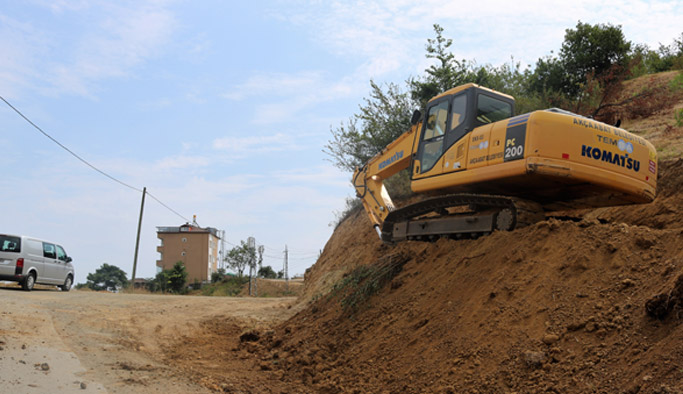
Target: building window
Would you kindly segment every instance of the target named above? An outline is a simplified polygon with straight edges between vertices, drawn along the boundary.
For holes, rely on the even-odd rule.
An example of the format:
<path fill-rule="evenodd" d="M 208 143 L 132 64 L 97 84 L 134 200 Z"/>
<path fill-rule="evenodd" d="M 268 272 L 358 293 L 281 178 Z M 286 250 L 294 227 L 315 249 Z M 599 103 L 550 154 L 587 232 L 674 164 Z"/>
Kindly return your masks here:
<path fill-rule="evenodd" d="M 182 256 L 186 256 L 186 252 L 184 251 L 182 252 L 181 253 Z"/>
<path fill-rule="evenodd" d="M 183 242 L 187 242 L 187 238 L 183 237 L 181 241 Z"/>

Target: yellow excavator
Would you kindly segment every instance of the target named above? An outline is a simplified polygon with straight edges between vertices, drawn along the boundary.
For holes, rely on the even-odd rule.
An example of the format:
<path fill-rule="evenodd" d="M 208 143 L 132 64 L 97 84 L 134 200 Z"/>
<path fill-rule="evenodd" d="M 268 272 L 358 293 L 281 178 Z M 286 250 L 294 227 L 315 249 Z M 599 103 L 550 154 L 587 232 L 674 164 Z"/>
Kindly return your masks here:
<path fill-rule="evenodd" d="M 509 231 L 542 219 L 545 212 L 580 208 L 599 207 L 652 202 L 656 193 L 657 167 L 656 151 L 652 144 L 643 138 L 619 128 L 559 109 L 550 109 L 514 116 L 514 97 L 474 84 L 466 84 L 445 92 L 429 100 L 424 115 L 415 110 L 409 129 L 354 173 L 352 182 L 372 223 L 383 241 L 391 243 L 407 240 L 431 240 L 441 237 L 476 237 L 496 230 Z M 407 168 L 411 168 L 411 189 L 416 193 L 425 193 L 427 198 L 397 210 L 386 190 L 384 180 Z"/>

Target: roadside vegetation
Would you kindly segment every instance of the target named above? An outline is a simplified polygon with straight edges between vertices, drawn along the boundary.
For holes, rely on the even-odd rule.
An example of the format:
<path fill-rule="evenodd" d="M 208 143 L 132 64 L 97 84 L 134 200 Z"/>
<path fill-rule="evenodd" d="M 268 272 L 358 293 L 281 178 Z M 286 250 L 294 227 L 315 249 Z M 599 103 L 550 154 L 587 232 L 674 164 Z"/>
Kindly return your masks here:
<path fill-rule="evenodd" d="M 366 305 L 367 300 L 382 289 L 386 284 L 390 282 L 401 272 L 404 265 L 411 259 L 403 253 L 397 253 L 386 256 L 371 264 L 359 266 L 350 272 L 334 285 L 329 297 L 338 300 L 344 312 L 350 316 L 354 314 Z M 401 283 L 396 283 L 391 286 L 399 287 Z"/>
<path fill-rule="evenodd" d="M 79 284 L 74 287 L 77 289 L 82 289 L 87 288 L 96 291 L 101 291 L 105 290 L 114 292 L 119 291 L 127 287 L 129 283 L 127 279 L 127 275 L 123 270 L 116 266 L 105 263 L 93 273 L 89 273 L 87 277 L 87 282 L 83 284 Z"/>
<path fill-rule="evenodd" d="M 211 283 L 198 286 L 193 286 L 193 291 L 189 294 L 208 296 L 231 296 L 231 297 L 244 295 L 248 288 L 250 280 L 249 276 L 241 276 L 230 273 L 226 273 L 225 269 L 219 269 L 217 273 L 212 274 Z M 275 272 L 271 266 L 262 266 L 251 280 L 254 281 L 260 279 L 283 279 L 284 275 L 283 271 Z M 258 297 L 281 296 L 290 296 L 295 293 L 277 289 L 270 289 L 272 288 L 263 289 L 263 281 L 258 281 L 261 283 L 257 292 Z"/>
<path fill-rule="evenodd" d="M 189 284 L 187 269 L 182 261 L 176 262 L 172 268 L 161 271 L 154 278 L 150 278 L 136 284 L 135 288 L 131 287 L 126 273 L 118 267 L 105 263 L 93 273 L 88 274 L 86 283 L 82 283 L 74 286 L 78 289 L 89 289 L 95 291 L 102 291 L 136 293 L 152 293 L 215 296 L 238 296 L 243 295 L 245 287 L 250 283 L 250 276 L 244 275 L 244 270 L 254 263 L 252 279 L 283 279 L 285 274 L 282 270 L 277 272 L 270 266 L 261 266 L 261 258 L 256 259 L 256 252 L 243 242 L 228 253 L 226 261 L 229 268 L 235 270 L 236 274 L 226 272 L 222 267 L 211 275 L 211 283 L 202 283 L 198 281 Z M 275 288 L 260 292 L 259 296 L 289 296 L 297 294 L 294 292 Z M 256 271 L 256 264 L 258 264 L 258 271 Z"/>
<path fill-rule="evenodd" d="M 445 36 L 444 27 L 434 24 L 435 37 L 427 40 L 425 57 L 434 61 L 421 75 L 409 77 L 403 84 L 370 82 L 370 92 L 359 107 L 359 111 L 337 127 L 331 127 L 331 137 L 323 150 L 335 166 L 350 174 L 408 129 L 412 112 L 416 109 L 422 110 L 430 98 L 448 89 L 471 82 L 514 96 L 516 100 L 516 113 L 521 114 L 535 110 L 557 107 L 612 124 L 625 119 L 647 117 L 672 102 L 671 98 L 683 90 L 683 74 L 679 74 L 669 86 L 647 85 L 625 96 L 623 92 L 624 83 L 638 77 L 662 72 L 683 70 L 683 33 L 669 44 L 655 49 L 626 40 L 620 25 L 579 23 L 573 28 L 567 29 L 559 49 L 551 55 L 538 59 L 534 66 L 525 68 L 513 58 L 507 63 L 497 66 L 487 64 L 481 65 L 472 60 L 458 59 L 452 51 L 453 40 Z M 410 196 L 409 174 L 405 171 L 384 182 L 390 194 L 398 198 Z M 345 210 L 336 213 L 335 226 L 360 207 L 360 201 L 354 197 L 347 199 Z M 671 125 L 683 126 L 683 108 L 674 113 Z"/>

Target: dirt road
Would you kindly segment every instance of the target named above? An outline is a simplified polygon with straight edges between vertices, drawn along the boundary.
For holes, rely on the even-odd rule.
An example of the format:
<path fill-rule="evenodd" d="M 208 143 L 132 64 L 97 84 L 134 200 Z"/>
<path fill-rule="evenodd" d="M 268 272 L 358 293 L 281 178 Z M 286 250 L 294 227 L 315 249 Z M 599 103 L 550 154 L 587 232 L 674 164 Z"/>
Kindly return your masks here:
<path fill-rule="evenodd" d="M 240 332 L 252 329 L 262 330 L 291 316 L 295 311 L 293 298 L 238 298 L 99 293 L 79 291 L 65 292 L 49 289 L 37 289 L 29 293 L 0 283 L 0 391 L 23 393 L 148 393 L 152 392 L 175 393 L 201 393 L 214 391 L 249 391 L 250 384 L 263 384 L 263 379 L 250 377 L 254 372 L 253 362 L 235 349 L 211 347 L 211 337 L 231 334 L 238 346 Z M 221 360 L 213 365 L 210 360 Z"/>

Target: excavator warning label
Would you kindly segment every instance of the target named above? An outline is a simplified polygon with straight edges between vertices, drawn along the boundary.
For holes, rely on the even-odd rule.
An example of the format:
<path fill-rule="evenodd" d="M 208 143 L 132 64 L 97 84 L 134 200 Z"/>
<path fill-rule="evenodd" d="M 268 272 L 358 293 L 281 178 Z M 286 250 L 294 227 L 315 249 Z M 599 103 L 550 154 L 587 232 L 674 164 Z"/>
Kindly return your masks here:
<path fill-rule="evenodd" d="M 524 157 L 524 151 L 526 132 L 526 124 L 519 125 L 507 128 L 504 150 L 504 162 L 521 159 Z"/>

